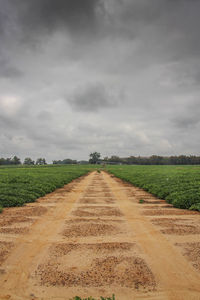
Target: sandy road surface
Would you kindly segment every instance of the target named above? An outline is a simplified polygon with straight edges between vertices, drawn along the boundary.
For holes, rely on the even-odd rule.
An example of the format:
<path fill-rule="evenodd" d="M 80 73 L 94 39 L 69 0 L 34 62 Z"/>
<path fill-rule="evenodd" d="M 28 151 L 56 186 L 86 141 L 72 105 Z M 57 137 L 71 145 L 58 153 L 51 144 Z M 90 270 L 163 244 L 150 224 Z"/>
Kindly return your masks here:
<path fill-rule="evenodd" d="M 30 204 L 25 207 L 6 209 L 0 217 L 0 299 L 68 299 L 76 295 L 84 297 L 91 295 L 95 297 L 116 295 L 116 299 L 154 299 L 195 300 L 200 299 L 200 213 L 176 209 L 147 193 L 126 183 L 104 172 L 99 173 L 93 172 L 40 199 L 35 203 Z M 144 200 L 143 204 L 138 203 L 140 199 Z"/>

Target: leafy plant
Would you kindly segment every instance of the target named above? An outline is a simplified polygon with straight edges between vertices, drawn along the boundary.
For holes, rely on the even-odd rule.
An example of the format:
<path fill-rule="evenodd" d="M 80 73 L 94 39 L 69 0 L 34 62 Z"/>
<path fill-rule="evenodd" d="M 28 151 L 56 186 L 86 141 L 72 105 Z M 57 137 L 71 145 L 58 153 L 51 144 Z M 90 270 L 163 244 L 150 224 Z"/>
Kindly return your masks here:
<path fill-rule="evenodd" d="M 35 166 L 23 166 L 19 167 L 15 166 L 4 167 L 0 167 L 0 206 L 2 207 L 21 206 L 27 203 L 35 201 L 36 199 L 61 187 L 70 182 L 74 179 L 79 177 L 96 168 L 90 165 L 72 165 L 61 165 L 63 166 L 53 165 Z"/>
<path fill-rule="evenodd" d="M 3 207 L 1 205 L 0 207 L 0 213 L 4 212 L 3 211 Z"/>
<path fill-rule="evenodd" d="M 192 205 L 190 208 L 190 210 L 195 210 L 200 211 L 200 203 L 199 203 Z"/>
<path fill-rule="evenodd" d="M 144 199 L 140 199 L 139 202 L 141 204 L 145 203 L 144 202 Z"/>
<path fill-rule="evenodd" d="M 187 209 L 200 210 L 199 206 L 200 200 L 200 166 L 189 166 L 191 165 L 183 166 L 178 166 L 180 167 L 169 165 L 164 166 L 154 165 L 150 166 L 146 165 L 144 166 L 140 165 L 138 166 L 134 165 L 112 166 L 108 165 L 107 170 L 113 174 L 121 179 L 133 184 L 135 186 L 139 187 L 161 199 L 165 199 L 165 200 L 173 205 L 178 208 Z M 142 203 L 139 199 L 139 203 Z"/>

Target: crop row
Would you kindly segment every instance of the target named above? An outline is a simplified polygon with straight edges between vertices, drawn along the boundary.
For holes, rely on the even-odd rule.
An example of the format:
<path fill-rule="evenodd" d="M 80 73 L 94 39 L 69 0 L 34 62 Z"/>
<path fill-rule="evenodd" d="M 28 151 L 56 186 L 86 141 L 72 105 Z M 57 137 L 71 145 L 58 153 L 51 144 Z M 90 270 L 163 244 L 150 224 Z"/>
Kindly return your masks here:
<path fill-rule="evenodd" d="M 173 204 L 176 208 L 183 208 L 196 210 L 200 210 L 200 166 L 133 166 L 127 166 L 107 166 L 108 171 L 112 173 L 116 176 L 131 183 L 136 186 L 141 188 L 162 199 L 165 199 L 169 203 Z"/>
<path fill-rule="evenodd" d="M 74 165 L 70 166 L 44 166 L 22 167 L 7 167 L 0 168 L 0 207 L 22 206 L 24 203 L 33 202 L 38 198 L 42 196 L 55 190 L 56 188 L 60 188 L 74 179 L 79 177 L 87 173 L 91 170 L 91 166 L 77 166 Z"/>

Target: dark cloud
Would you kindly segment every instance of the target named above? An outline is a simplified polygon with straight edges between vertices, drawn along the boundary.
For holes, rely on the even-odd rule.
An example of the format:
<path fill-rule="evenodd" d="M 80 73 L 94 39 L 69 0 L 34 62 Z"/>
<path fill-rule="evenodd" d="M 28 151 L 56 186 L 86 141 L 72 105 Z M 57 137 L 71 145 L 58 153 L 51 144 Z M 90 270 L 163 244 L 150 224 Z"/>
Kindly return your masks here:
<path fill-rule="evenodd" d="M 200 40 L 197 27 L 198 29 L 200 25 L 199 13 L 200 9 L 200 1 L 196 0 L 189 1 L 187 0 L 160 0 L 162 1 L 154 0 L 150 1 L 142 0 L 138 0 L 130 1 L 122 0 L 119 4 L 117 11 L 118 13 L 118 20 L 116 20 L 116 28 L 125 32 L 127 31 L 127 36 L 132 36 L 132 38 L 139 38 L 143 44 L 146 55 L 147 55 L 147 50 L 151 59 L 153 52 L 157 59 L 161 58 L 162 60 L 166 58 L 175 61 L 189 57 L 199 56 L 200 50 Z M 149 35 L 149 40 L 146 35 Z"/>
<path fill-rule="evenodd" d="M 183 116 L 185 117 L 180 117 L 175 120 L 174 122 L 177 127 L 182 129 L 187 130 L 189 128 L 194 128 L 196 124 L 197 125 L 200 122 L 199 117 L 195 116 Z"/>
<path fill-rule="evenodd" d="M 17 25 L 22 31 L 22 39 L 29 39 L 33 34 L 40 36 L 45 33 L 51 33 L 59 29 L 64 29 L 70 31 L 74 33 L 80 33 L 80 34 L 94 31 L 96 27 L 96 23 L 98 14 L 103 11 L 103 5 L 101 0 L 56 0 L 32 0 L 28 1 L 24 0 L 7 0 L 7 12 L 12 14 L 16 14 L 16 19 Z"/>
<path fill-rule="evenodd" d="M 157 154 L 166 155 L 184 153 L 198 153 L 200 145 L 199 136 L 200 124 L 199 120 L 200 40 L 199 34 L 200 20 L 199 16 L 200 0 L 44 0 L 0 0 L 0 155 L 18 154 L 22 156 L 45 156 L 48 160 L 68 157 L 86 159 L 91 151 L 100 151 L 104 155 L 146 155 Z"/>
<path fill-rule="evenodd" d="M 19 77 L 23 76 L 23 72 L 17 68 L 11 65 L 7 60 L 3 59 L 2 60 L 0 56 L 0 77 L 7 78 Z"/>
<path fill-rule="evenodd" d="M 177 129 L 181 131 L 186 132 L 189 130 L 190 134 L 191 134 L 191 130 L 195 131 L 199 129 L 200 121 L 199 114 L 200 116 L 200 104 L 199 106 L 200 101 L 198 97 L 197 99 L 191 99 L 189 103 L 188 103 L 182 107 L 180 107 L 180 113 L 177 113 L 176 117 L 172 119 L 172 121 Z"/>
<path fill-rule="evenodd" d="M 78 111 L 87 112 L 95 112 L 105 108 L 113 108 L 118 106 L 119 104 L 123 99 L 121 98 L 110 90 L 106 89 L 104 85 L 102 84 L 92 84 L 83 89 L 82 89 L 75 93 L 75 95 L 70 99 L 68 99 L 68 103 L 72 106 L 72 108 Z"/>

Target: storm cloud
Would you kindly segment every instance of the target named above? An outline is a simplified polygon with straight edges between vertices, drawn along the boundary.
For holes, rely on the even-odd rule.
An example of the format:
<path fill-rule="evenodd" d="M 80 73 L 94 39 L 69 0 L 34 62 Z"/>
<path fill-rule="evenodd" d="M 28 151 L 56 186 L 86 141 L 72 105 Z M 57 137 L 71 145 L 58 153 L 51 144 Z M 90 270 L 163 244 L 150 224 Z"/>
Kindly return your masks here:
<path fill-rule="evenodd" d="M 62 159 L 68 157 L 75 159 L 87 159 L 90 151 L 99 151 L 104 156 L 117 155 L 121 156 L 136 155 L 150 155 L 199 154 L 200 141 L 199 136 L 200 124 L 199 120 L 200 104 L 200 92 L 199 88 L 200 74 L 200 40 L 199 33 L 200 21 L 199 17 L 200 0 L 75 0 L 0 0 L 0 156 L 11 156 L 16 154 L 21 157 L 30 156 L 34 159 L 44 155 L 50 163 L 52 159 Z"/>
<path fill-rule="evenodd" d="M 115 95 L 111 88 L 106 90 L 105 86 L 102 84 L 98 84 L 96 83 L 83 89 L 83 88 L 75 93 L 73 97 L 68 101 L 72 108 L 78 111 L 87 112 L 95 112 L 101 109 L 108 108 L 114 108 L 119 105 L 123 98 L 121 92 L 121 95 Z"/>

